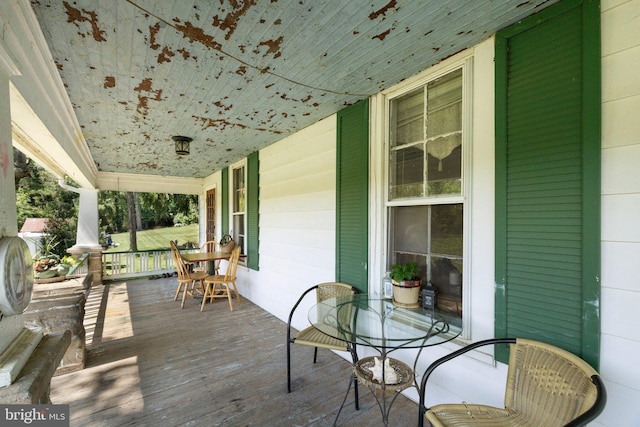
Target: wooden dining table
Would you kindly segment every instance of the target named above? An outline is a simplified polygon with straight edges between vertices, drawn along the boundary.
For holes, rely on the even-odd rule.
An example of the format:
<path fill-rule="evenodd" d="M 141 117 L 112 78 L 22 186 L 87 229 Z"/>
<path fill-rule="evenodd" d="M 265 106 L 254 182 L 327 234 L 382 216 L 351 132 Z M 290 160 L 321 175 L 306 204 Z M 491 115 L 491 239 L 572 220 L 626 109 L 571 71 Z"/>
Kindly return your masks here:
<path fill-rule="evenodd" d="M 181 256 L 185 262 L 189 263 L 193 263 L 210 262 L 209 267 L 209 274 L 215 274 L 214 265 L 216 261 L 229 259 L 231 255 L 231 252 L 213 251 L 215 252 L 205 252 L 183 253 L 181 251 Z M 246 255 L 240 254 L 240 258 L 246 257 Z"/>
<path fill-rule="evenodd" d="M 181 253 L 182 258 L 187 262 L 201 262 L 214 261 L 226 259 L 229 259 L 231 255 L 231 252 L 214 251 L 216 252 L 203 252 L 185 253 Z M 240 255 L 241 257 L 244 255 Z"/>

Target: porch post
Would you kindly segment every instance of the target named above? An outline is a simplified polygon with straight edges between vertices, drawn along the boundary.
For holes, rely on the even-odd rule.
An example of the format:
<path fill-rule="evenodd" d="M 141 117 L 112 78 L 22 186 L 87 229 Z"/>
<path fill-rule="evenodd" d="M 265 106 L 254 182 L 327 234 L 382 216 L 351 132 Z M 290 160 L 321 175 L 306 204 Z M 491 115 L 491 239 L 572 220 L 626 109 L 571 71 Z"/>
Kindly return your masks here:
<path fill-rule="evenodd" d="M 14 173 L 10 109 L 9 74 L 16 74 L 18 70 L 11 70 L 13 65 L 6 62 L 8 58 L 4 57 L 0 50 L 0 239 L 11 236 L 16 236 L 18 231 L 17 226 L 16 200 L 15 196 Z M 22 315 L 3 315 L 0 311 L 0 356 L 18 335 L 23 328 L 24 324 Z M 10 284 L 4 282 L 5 278 L 0 276 L 0 291 Z"/>
<path fill-rule="evenodd" d="M 0 241 L 17 236 L 17 214 L 15 190 L 10 102 L 10 76 L 19 74 L 18 69 L 7 54 L 0 39 Z M 0 365 L 0 388 L 6 388 L 14 383 L 31 356 L 32 352 L 42 339 L 43 334 L 26 329 L 22 312 L 18 313 L 19 309 L 13 306 L 16 301 L 11 297 L 10 308 L 0 306 Z M 17 289 L 17 284 L 4 279 L 14 275 L 1 274 L 0 279 L 0 291 L 4 295 L 15 295 L 24 296 L 26 300 L 21 299 L 20 303 L 30 301 L 32 289 Z M 3 268 L 8 268 L 6 263 L 10 261 L 9 250 L 3 250 L 4 254 L 0 259 Z M 26 269 L 32 266 L 21 266 Z"/>
<path fill-rule="evenodd" d="M 79 194 L 79 202 L 78 221 L 76 239 L 75 245 L 66 250 L 76 258 L 81 256 L 85 253 L 89 253 L 88 264 L 88 273 L 93 275 L 91 285 L 97 285 L 102 284 L 102 247 L 99 242 L 98 201 L 98 190 L 92 189 L 70 187 L 60 180 L 59 184 L 61 187 Z"/>

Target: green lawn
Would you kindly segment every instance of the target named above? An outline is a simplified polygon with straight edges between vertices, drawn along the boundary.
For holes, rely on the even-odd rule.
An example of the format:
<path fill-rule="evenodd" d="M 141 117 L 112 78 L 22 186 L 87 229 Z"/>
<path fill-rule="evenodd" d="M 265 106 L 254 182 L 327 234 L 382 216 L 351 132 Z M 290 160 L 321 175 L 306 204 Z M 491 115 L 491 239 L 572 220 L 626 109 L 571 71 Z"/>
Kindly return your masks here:
<path fill-rule="evenodd" d="M 198 245 L 198 224 L 193 224 L 180 227 L 170 227 L 139 231 L 136 233 L 138 250 L 141 251 L 166 248 L 169 249 L 169 240 L 178 240 L 178 246 L 182 246 L 187 242 L 194 242 Z M 120 252 L 129 250 L 129 234 L 126 232 L 111 235 L 113 242 L 119 245 L 110 248 L 105 252 Z"/>

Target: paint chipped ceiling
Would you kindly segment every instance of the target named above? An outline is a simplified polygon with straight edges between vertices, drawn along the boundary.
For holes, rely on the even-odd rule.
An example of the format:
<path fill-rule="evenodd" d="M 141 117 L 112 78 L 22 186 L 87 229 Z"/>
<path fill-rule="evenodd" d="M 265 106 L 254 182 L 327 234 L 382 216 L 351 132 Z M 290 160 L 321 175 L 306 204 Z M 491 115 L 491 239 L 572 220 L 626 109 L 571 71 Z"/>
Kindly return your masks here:
<path fill-rule="evenodd" d="M 178 0 L 30 0 L 54 58 L 98 171 L 201 178 L 320 120 L 361 99 L 381 91 L 482 40 L 506 26 L 542 9 L 553 2 L 545 0 L 420 0 Z M 182 135 L 193 138 L 189 156 L 177 156 L 171 136 Z"/>

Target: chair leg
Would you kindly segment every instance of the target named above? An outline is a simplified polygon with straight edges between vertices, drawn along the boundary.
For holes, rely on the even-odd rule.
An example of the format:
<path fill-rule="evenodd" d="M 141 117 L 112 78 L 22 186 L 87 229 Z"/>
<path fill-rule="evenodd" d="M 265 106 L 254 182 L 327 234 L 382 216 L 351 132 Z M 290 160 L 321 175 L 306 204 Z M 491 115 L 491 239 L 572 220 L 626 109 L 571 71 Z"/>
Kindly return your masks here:
<path fill-rule="evenodd" d="M 178 287 L 175 294 L 174 299 L 174 301 L 177 301 L 179 295 L 181 291 L 183 284 L 182 282 L 179 282 Z"/>
<path fill-rule="evenodd" d="M 230 311 L 233 311 L 233 308 L 231 291 L 230 287 L 228 283 L 224 284 L 221 285 L 224 286 L 226 290 L 226 292 L 228 299 L 230 307 Z"/>
<path fill-rule="evenodd" d="M 203 299 L 201 305 L 201 313 L 202 311 L 203 313 L 207 298 L 207 295 L 209 295 L 209 290 L 210 290 L 212 285 L 211 283 L 207 283 L 203 294 Z"/>
<path fill-rule="evenodd" d="M 355 409 L 359 411 L 359 402 L 358 381 L 354 371 L 353 375 L 354 391 Z M 348 351 L 351 353 L 353 364 L 354 367 L 358 361 L 358 357 L 355 345 L 355 343 L 352 348 Z"/>
<path fill-rule="evenodd" d="M 288 393 L 291 393 L 291 347 L 291 343 L 290 339 L 287 339 L 287 385 Z"/>
<path fill-rule="evenodd" d="M 185 303 L 187 294 L 188 292 L 188 288 L 189 284 L 187 283 L 185 283 L 183 293 L 181 304 L 181 308 L 184 308 Z"/>
<path fill-rule="evenodd" d="M 231 282 L 233 289 L 235 293 L 235 295 L 238 301 L 241 301 L 241 299 L 235 283 L 235 281 Z"/>

